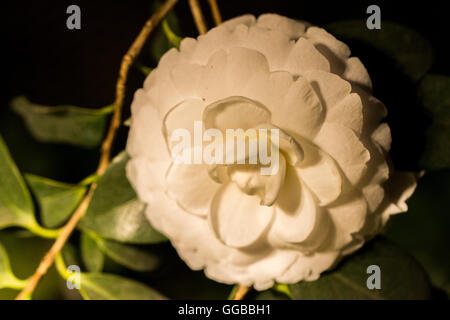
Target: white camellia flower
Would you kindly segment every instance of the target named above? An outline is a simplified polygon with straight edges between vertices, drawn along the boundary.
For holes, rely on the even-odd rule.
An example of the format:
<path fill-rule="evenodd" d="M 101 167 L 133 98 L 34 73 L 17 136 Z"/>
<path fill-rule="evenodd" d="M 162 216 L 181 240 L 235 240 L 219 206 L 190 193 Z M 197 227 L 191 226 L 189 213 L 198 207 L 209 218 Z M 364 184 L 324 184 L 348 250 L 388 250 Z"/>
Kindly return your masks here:
<path fill-rule="evenodd" d="M 361 247 L 364 241 L 378 233 L 391 215 L 408 210 L 405 201 L 412 193 L 416 184 L 414 176 L 409 173 L 393 172 L 387 163 L 391 137 L 388 125 L 379 121 L 387 115 L 384 105 L 371 95 L 371 80 L 359 58 L 350 57 L 350 49 L 323 29 L 274 14 L 264 14 L 257 18 L 247 15 L 230 20 L 195 39 L 186 37 L 181 43 L 180 50 L 172 49 L 166 53 L 135 95 L 132 105 L 132 120 L 127 148 L 131 158 L 127 167 L 127 174 L 140 199 L 148 204 L 146 213 L 151 224 L 169 238 L 183 260 L 193 269 L 204 269 L 207 276 L 219 282 L 240 284 L 261 290 L 271 287 L 274 282 L 287 283 L 317 279 L 320 273 L 333 267 L 339 259 Z M 230 128 L 280 128 L 279 169 L 275 175 L 264 176 L 251 165 L 218 165 L 174 163 L 171 156 L 171 133 L 180 127 L 192 132 L 194 121 L 202 121 L 205 128 L 214 128 L 223 131 Z"/>

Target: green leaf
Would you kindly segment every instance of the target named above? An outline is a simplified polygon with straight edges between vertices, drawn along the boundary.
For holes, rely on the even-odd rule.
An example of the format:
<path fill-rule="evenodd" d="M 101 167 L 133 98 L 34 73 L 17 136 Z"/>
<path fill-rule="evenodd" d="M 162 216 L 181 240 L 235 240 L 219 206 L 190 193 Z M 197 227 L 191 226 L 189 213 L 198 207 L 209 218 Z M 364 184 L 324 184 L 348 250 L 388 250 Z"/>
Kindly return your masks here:
<path fill-rule="evenodd" d="M 81 243 L 81 253 L 82 259 L 88 271 L 93 272 L 101 272 L 103 268 L 104 264 L 104 255 L 102 251 L 98 245 L 96 240 L 87 233 L 83 232 L 80 239 Z"/>
<path fill-rule="evenodd" d="M 87 189 L 84 185 L 73 185 L 60 182 L 30 174 L 25 174 L 25 178 L 34 194 L 35 195 L 40 208 L 41 221 L 44 226 L 50 228 L 58 227 L 68 219 L 82 199 Z"/>
<path fill-rule="evenodd" d="M 150 54 L 152 59 L 157 63 L 165 52 L 174 47 L 178 48 L 181 38 L 176 34 L 180 34 L 180 30 L 177 16 L 174 11 L 170 11 L 166 16 L 162 24 L 155 29 L 149 41 L 150 45 Z M 152 7 L 152 12 L 155 12 L 162 2 L 160 1 L 154 1 Z"/>
<path fill-rule="evenodd" d="M 1 229 L 11 226 L 31 226 L 36 224 L 34 217 L 34 209 L 30 194 L 18 169 L 13 161 L 9 152 L 1 136 L 0 137 L 0 220 L 0 229 Z"/>
<path fill-rule="evenodd" d="M 70 242 L 67 242 L 64 246 L 61 252 L 63 259 L 63 261 L 66 261 L 67 265 L 76 265 L 80 266 L 81 265 L 80 260 L 78 246 Z"/>
<path fill-rule="evenodd" d="M 354 41 L 371 47 L 386 55 L 395 61 L 399 70 L 410 79 L 415 82 L 421 78 L 428 71 L 432 64 L 433 56 L 432 47 L 428 41 L 415 31 L 394 22 L 384 21 L 382 23 L 381 29 L 370 30 L 367 28 L 365 20 L 349 20 L 329 24 L 325 28 L 339 39 L 347 43 Z"/>
<path fill-rule="evenodd" d="M 450 168 L 441 170 L 428 172 L 418 181 L 418 185 L 413 195 L 408 201 L 408 212 L 394 216 L 388 221 L 385 236 L 410 252 L 421 264 L 425 268 L 431 279 L 433 285 L 439 288 L 446 290 L 450 297 L 450 257 L 448 247 L 450 240 L 450 234 L 448 227 L 450 224 L 450 216 L 448 212 L 450 201 Z"/>
<path fill-rule="evenodd" d="M 172 47 L 179 48 L 182 38 L 175 34 L 171 28 L 167 20 L 168 19 L 164 19 L 162 23 L 163 30 L 166 37 L 169 43 Z"/>
<path fill-rule="evenodd" d="M 270 290 L 267 290 L 260 292 L 257 293 L 254 298 L 256 300 L 290 300 L 290 298 L 285 294 L 272 289 L 268 289 Z"/>
<path fill-rule="evenodd" d="M 155 269 L 159 266 L 159 258 L 149 252 L 139 249 L 135 247 L 123 244 L 113 241 L 103 239 L 97 236 L 97 245 L 101 248 L 103 252 L 116 262 L 132 270 L 139 271 L 151 271 Z"/>
<path fill-rule="evenodd" d="M 27 127 L 35 139 L 42 142 L 61 143 L 65 143 L 77 146 L 89 148 L 98 146 L 102 140 L 107 122 L 108 115 L 113 111 L 111 106 L 100 109 L 89 109 L 66 105 L 52 107 L 35 104 L 31 102 L 23 96 L 15 97 L 11 102 L 11 108 L 23 118 Z"/>
<path fill-rule="evenodd" d="M 145 216 L 145 211 L 146 205 L 139 201 L 126 176 L 125 167 L 129 157 L 123 152 L 116 157 L 109 166 L 106 172 L 100 179 L 87 211 L 80 223 L 80 227 L 84 230 L 90 230 L 97 234 L 103 238 L 124 242 L 140 244 L 157 243 L 168 240 L 164 236 L 155 230 L 150 224 Z"/>
<path fill-rule="evenodd" d="M 81 285 L 80 292 L 84 299 L 91 300 L 163 300 L 168 299 L 155 290 L 143 284 L 133 280 L 111 274 L 93 273 L 81 273 Z"/>
<path fill-rule="evenodd" d="M 273 287 L 272 289 L 277 292 L 285 295 L 291 299 L 293 299 L 292 293 L 290 291 L 289 287 L 285 284 L 276 283 Z"/>
<path fill-rule="evenodd" d="M 27 281 L 18 279 L 13 273 L 10 265 L 9 258 L 6 251 L 0 242 L 0 289 L 5 288 L 19 289 L 23 288 Z"/>
<path fill-rule="evenodd" d="M 0 233 L 0 241 L 8 254 L 11 267 L 16 277 L 20 279 L 27 279 L 32 276 L 38 267 L 44 255 L 47 253 L 54 241 L 52 240 L 36 237 L 27 230 L 19 229 L 14 229 L 10 230 L 2 230 Z M 58 275 L 54 267 L 51 267 L 48 271 L 42 278 L 32 296 L 33 299 L 42 300 L 63 299 L 65 294 L 70 292 L 66 288 L 63 281 Z M 7 289 L 0 289 L 0 300 L 13 299 L 17 296 L 19 290 Z"/>
<path fill-rule="evenodd" d="M 450 167 L 450 77 L 436 74 L 428 74 L 421 82 L 418 89 L 418 95 L 421 102 L 425 109 L 425 111 L 432 119 L 432 124 L 427 133 L 427 141 L 424 154 L 421 160 L 422 166 L 429 170 L 435 170 Z"/>
<path fill-rule="evenodd" d="M 368 243 L 358 252 L 344 261 L 336 270 L 323 274 L 318 280 L 310 282 L 303 281 L 289 286 L 291 292 L 294 299 L 304 300 L 313 299 L 336 299 L 340 300 L 355 299 L 373 300 L 386 299 L 428 299 L 431 295 L 431 287 L 426 274 L 420 265 L 410 256 L 387 240 L 379 238 Z M 381 289 L 368 290 L 366 282 L 371 273 L 367 274 L 367 268 L 371 265 L 376 265 L 380 267 L 381 273 Z"/>
<path fill-rule="evenodd" d="M 153 70 L 153 68 L 146 66 L 145 65 L 141 63 L 136 61 L 135 64 L 136 67 L 141 71 L 144 76 L 148 76 Z M 124 125 L 129 126 L 130 124 L 131 123 L 127 120 L 125 120 L 124 123 Z"/>

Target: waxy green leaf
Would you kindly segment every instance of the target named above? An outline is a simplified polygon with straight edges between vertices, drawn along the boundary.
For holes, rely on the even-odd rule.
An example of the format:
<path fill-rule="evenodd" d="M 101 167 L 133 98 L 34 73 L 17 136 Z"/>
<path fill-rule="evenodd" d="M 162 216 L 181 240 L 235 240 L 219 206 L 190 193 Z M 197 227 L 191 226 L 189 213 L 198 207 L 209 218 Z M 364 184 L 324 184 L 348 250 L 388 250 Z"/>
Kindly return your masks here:
<path fill-rule="evenodd" d="M 34 216 L 34 210 L 31 197 L 22 177 L 12 158 L 2 137 L 0 135 L 0 221 L 0 229 L 12 226 L 35 226 L 36 222 Z"/>
<path fill-rule="evenodd" d="M 145 216 L 146 205 L 138 200 L 135 192 L 128 180 L 126 176 L 125 167 L 128 160 L 126 153 L 120 153 L 112 162 L 105 173 L 100 179 L 87 211 L 80 223 L 80 227 L 84 230 L 89 230 L 97 234 L 103 238 L 124 242 L 140 244 L 157 243 L 168 240 L 152 227 Z"/>
<path fill-rule="evenodd" d="M 84 299 L 91 300 L 163 300 L 168 299 L 155 290 L 139 282 L 116 275 L 101 273 L 81 273 L 80 283 L 81 285 L 80 292 Z"/>
<path fill-rule="evenodd" d="M 52 228 L 58 227 L 67 220 L 74 211 L 82 199 L 86 191 L 86 186 L 80 185 L 73 185 L 60 182 L 30 174 L 25 174 L 25 178 L 34 194 L 40 207 L 40 214 L 42 223 L 45 227 Z"/>
<path fill-rule="evenodd" d="M 60 143 L 64 143 L 89 148 L 98 146 L 102 141 L 108 118 L 108 116 L 113 110 L 111 106 L 99 109 L 90 109 L 67 105 L 55 106 L 45 106 L 33 103 L 23 96 L 15 97 L 11 102 L 11 108 L 23 118 L 27 127 L 34 138 L 41 142 Z"/>
<path fill-rule="evenodd" d="M 373 300 L 396 299 L 429 299 L 431 295 L 431 288 L 428 277 L 421 266 L 408 254 L 384 238 L 378 238 L 368 243 L 359 251 L 345 260 L 335 269 L 321 275 L 319 279 L 311 282 L 303 281 L 289 286 L 293 298 L 301 300 L 318 299 L 333 299 L 344 300 L 351 299 Z M 378 266 L 380 270 L 381 289 L 369 289 L 367 285 L 368 278 L 374 273 L 367 269 L 372 265 Z"/>
<path fill-rule="evenodd" d="M 432 48 L 428 40 L 415 31 L 397 23 L 388 21 L 382 21 L 381 29 L 368 30 L 365 20 L 349 20 L 328 24 L 325 28 L 339 39 L 350 45 L 356 42 L 368 46 L 394 60 L 396 66 L 403 74 L 414 82 L 422 78 L 432 65 L 433 57 L 433 53 Z"/>
<path fill-rule="evenodd" d="M 431 126 L 426 133 L 427 141 L 424 154 L 421 160 L 421 164 L 425 169 L 432 170 L 446 168 L 450 167 L 450 77 L 436 74 L 428 74 L 421 82 L 418 91 L 419 98 L 427 114 L 431 117 L 432 121 Z"/>
<path fill-rule="evenodd" d="M 9 258 L 6 251 L 0 242 L 0 289 L 5 288 L 19 289 L 23 288 L 27 281 L 18 279 L 14 274 L 11 269 Z"/>
<path fill-rule="evenodd" d="M 89 272 L 101 272 L 103 268 L 105 259 L 104 255 L 102 251 L 98 245 L 96 240 L 87 233 L 83 232 L 80 239 L 81 245 L 80 244 L 81 252 L 81 256 L 84 264 Z"/>

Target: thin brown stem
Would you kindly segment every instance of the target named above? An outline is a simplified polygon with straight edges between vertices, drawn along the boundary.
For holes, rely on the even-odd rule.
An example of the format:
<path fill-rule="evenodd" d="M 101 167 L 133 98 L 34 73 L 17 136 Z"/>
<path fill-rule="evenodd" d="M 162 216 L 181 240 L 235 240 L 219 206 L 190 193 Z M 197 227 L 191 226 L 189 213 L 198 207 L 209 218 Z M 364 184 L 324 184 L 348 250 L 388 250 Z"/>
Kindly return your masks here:
<path fill-rule="evenodd" d="M 205 34 L 207 31 L 207 26 L 200 6 L 198 0 L 189 0 L 189 3 L 192 15 L 194 19 L 199 34 Z"/>
<path fill-rule="evenodd" d="M 151 32 L 165 16 L 176 3 L 179 0 L 166 0 L 159 10 L 148 19 L 141 31 L 125 55 L 122 60 L 116 87 L 116 95 L 114 105 L 114 111 L 106 137 L 102 143 L 100 159 L 97 170 L 97 175 L 102 175 L 108 166 L 111 156 L 111 148 L 118 129 L 121 122 L 121 116 L 122 110 L 128 71 L 134 60 L 141 50 L 146 40 Z M 28 281 L 27 285 L 19 294 L 15 300 L 22 300 L 30 296 L 43 276 L 54 262 L 56 256 L 61 250 L 87 209 L 93 194 L 97 186 L 96 181 L 90 185 L 89 190 L 67 223 L 65 224 L 53 245 L 44 257 L 35 272 Z"/>
<path fill-rule="evenodd" d="M 222 19 L 221 15 L 217 2 L 217 0 L 208 0 L 210 6 L 214 21 L 216 25 L 216 26 L 222 23 Z"/>
<path fill-rule="evenodd" d="M 250 287 L 244 286 L 239 286 L 239 287 L 233 299 L 231 300 L 242 300 L 249 291 L 250 289 Z"/>

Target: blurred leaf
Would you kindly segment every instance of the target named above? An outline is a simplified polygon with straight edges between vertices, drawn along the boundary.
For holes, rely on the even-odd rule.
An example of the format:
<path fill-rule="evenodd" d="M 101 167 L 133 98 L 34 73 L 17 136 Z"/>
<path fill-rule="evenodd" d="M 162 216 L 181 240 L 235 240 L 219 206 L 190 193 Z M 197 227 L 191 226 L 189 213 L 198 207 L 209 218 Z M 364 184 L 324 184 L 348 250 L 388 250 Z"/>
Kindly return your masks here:
<path fill-rule="evenodd" d="M 26 281 L 18 279 L 14 274 L 11 269 L 9 258 L 6 251 L 0 242 L 0 289 L 5 288 L 12 288 L 19 289 L 23 288 Z"/>
<path fill-rule="evenodd" d="M 8 253 L 11 268 L 18 279 L 27 279 L 34 273 L 42 259 L 54 241 L 34 236 L 33 234 L 26 230 L 20 230 L 4 230 L 0 231 L 0 241 Z M 33 299 L 41 300 L 42 299 L 62 299 L 65 294 L 69 291 L 65 285 L 65 281 L 60 278 L 53 265 L 46 274 L 42 278 L 33 294 Z M 18 290 L 6 289 L 0 289 L 0 300 L 7 299 L 14 299 L 19 292 Z"/>
<path fill-rule="evenodd" d="M 428 71 L 432 64 L 433 56 L 432 48 L 428 40 L 424 38 L 417 32 L 394 22 L 383 21 L 380 29 L 369 30 L 366 25 L 366 20 L 350 20 L 346 21 L 337 22 L 326 25 L 326 29 L 339 39 L 345 42 L 352 41 L 356 41 L 372 47 L 388 56 L 396 62 L 398 67 L 401 72 L 414 82 L 419 80 Z"/>
<path fill-rule="evenodd" d="M 290 300 L 290 299 L 287 295 L 272 289 L 268 289 L 270 290 L 267 290 L 260 292 L 257 293 L 254 298 L 256 300 Z"/>
<path fill-rule="evenodd" d="M 114 159 L 105 173 L 100 179 L 88 209 L 85 215 L 80 222 L 80 227 L 84 230 L 90 230 L 102 237 L 102 238 L 111 239 L 121 242 L 126 242 L 140 244 L 161 242 L 168 240 L 153 228 L 145 217 L 145 210 L 146 206 L 138 200 L 135 192 L 131 186 L 126 176 L 125 167 L 129 157 L 123 152 Z"/>
<path fill-rule="evenodd" d="M 272 290 L 277 291 L 275 292 L 280 293 L 286 296 L 291 299 L 293 299 L 293 297 L 288 285 L 284 284 L 276 283 L 272 288 Z"/>
<path fill-rule="evenodd" d="M 81 185 L 73 185 L 60 182 L 30 174 L 25 174 L 25 178 L 34 194 L 40 207 L 40 212 L 42 224 L 46 227 L 51 228 L 58 227 L 68 219 L 84 196 L 87 188 Z"/>
<path fill-rule="evenodd" d="M 97 243 L 104 253 L 112 259 L 118 263 L 132 270 L 139 271 L 151 271 L 155 269 L 159 266 L 159 261 L 158 257 L 150 253 L 132 246 L 123 244 L 113 241 L 107 240 L 97 237 Z"/>
<path fill-rule="evenodd" d="M 418 91 L 418 95 L 427 113 L 433 120 L 432 126 L 427 130 L 427 142 L 424 154 L 420 162 L 425 168 L 430 170 L 450 167 L 450 77 L 434 74 L 428 74 L 421 82 Z"/>
<path fill-rule="evenodd" d="M 176 40 L 180 38 L 176 34 L 181 34 L 179 26 L 178 19 L 174 11 L 170 11 L 166 16 L 163 23 L 156 28 L 153 33 L 149 42 L 151 43 L 150 48 L 150 52 L 152 59 L 157 63 L 163 55 L 170 49 L 177 46 L 178 40 Z M 152 12 L 155 12 L 160 5 L 161 5 L 161 1 L 154 1 L 152 5 Z M 164 28 L 164 23 L 166 25 Z"/>
<path fill-rule="evenodd" d="M 97 243 L 97 241 L 86 233 L 84 231 L 81 235 L 81 254 L 83 262 L 89 272 L 101 272 L 103 268 L 104 264 L 104 255 Z"/>
<path fill-rule="evenodd" d="M 145 65 L 141 63 L 136 61 L 135 64 L 136 67 L 141 71 L 144 76 L 148 76 L 151 72 L 154 69 Z M 126 119 L 124 122 L 124 125 L 129 126 L 129 122 L 128 124 Z"/>
<path fill-rule="evenodd" d="M 111 274 L 93 273 L 81 273 L 81 285 L 80 292 L 84 299 L 91 300 L 162 300 L 166 299 L 165 297 L 153 289 L 143 284 L 133 280 Z"/>
<path fill-rule="evenodd" d="M 36 223 L 34 217 L 34 211 L 31 197 L 28 190 L 18 169 L 12 159 L 2 137 L 0 135 L 0 220 L 0 229 L 10 226 L 34 226 Z"/>
<path fill-rule="evenodd" d="M 66 105 L 52 107 L 35 104 L 31 102 L 23 96 L 18 96 L 11 101 L 11 108 L 22 117 L 34 138 L 41 142 L 64 143 L 89 148 L 98 146 L 101 143 L 107 122 L 108 115 L 112 112 L 112 107 L 109 106 L 101 109 L 89 109 Z"/>
<path fill-rule="evenodd" d="M 426 274 L 420 265 L 410 256 L 387 240 L 379 238 L 368 243 L 356 254 L 346 259 L 337 269 L 322 275 L 318 280 L 310 282 L 304 281 L 289 286 L 294 299 L 302 300 L 317 299 L 335 299 L 339 300 L 356 299 L 372 300 L 387 299 L 427 299 L 431 297 L 431 287 Z M 371 265 L 378 265 L 381 270 L 381 289 L 368 290 L 366 282 L 369 276 L 366 268 Z"/>
<path fill-rule="evenodd" d="M 66 261 L 67 265 L 76 265 L 80 266 L 80 258 L 78 252 L 78 246 L 76 246 L 70 242 L 66 242 L 62 250 L 62 253 L 63 261 Z"/>
<path fill-rule="evenodd" d="M 179 48 L 182 38 L 175 34 L 171 28 L 167 20 L 168 19 L 164 19 L 162 23 L 163 30 L 166 37 L 169 43 L 172 47 Z"/>
<path fill-rule="evenodd" d="M 448 247 L 450 243 L 450 234 L 447 229 L 450 224 L 450 217 L 448 210 L 450 206 L 450 169 L 427 172 L 418 182 L 417 188 L 413 195 L 408 201 L 408 212 L 393 216 L 389 221 L 386 228 L 386 237 L 408 250 L 423 266 L 430 276 L 433 285 L 446 290 L 450 295 L 450 258 Z"/>

